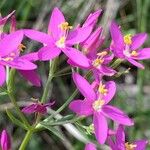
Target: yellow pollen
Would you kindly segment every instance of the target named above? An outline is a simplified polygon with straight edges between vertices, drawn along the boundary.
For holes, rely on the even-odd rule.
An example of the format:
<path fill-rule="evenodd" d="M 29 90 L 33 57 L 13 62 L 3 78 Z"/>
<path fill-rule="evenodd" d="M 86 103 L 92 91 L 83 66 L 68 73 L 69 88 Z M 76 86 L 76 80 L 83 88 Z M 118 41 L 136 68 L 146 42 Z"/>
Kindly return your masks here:
<path fill-rule="evenodd" d="M 98 67 L 100 65 L 104 62 L 104 59 L 103 59 L 98 58 L 94 60 L 92 64 L 93 64 L 94 67 Z"/>
<path fill-rule="evenodd" d="M 2 59 L 4 61 L 12 61 L 14 59 L 11 57 L 7 57 Z"/>
<path fill-rule="evenodd" d="M 61 30 L 65 31 L 73 28 L 72 27 L 71 25 L 70 27 L 68 22 L 64 22 L 62 23 L 57 27 L 61 28 Z"/>
<path fill-rule="evenodd" d="M 96 54 L 99 56 L 105 56 L 109 53 L 106 51 L 104 51 Z"/>
<path fill-rule="evenodd" d="M 138 53 L 136 51 L 132 51 L 131 54 L 131 56 L 138 56 Z"/>
<path fill-rule="evenodd" d="M 130 34 L 128 34 L 124 36 L 124 43 L 128 45 L 132 44 L 132 35 Z"/>
<path fill-rule="evenodd" d="M 128 150 L 135 150 L 135 149 L 137 145 L 135 144 L 129 144 L 128 142 L 126 143 L 125 144 L 125 149 Z"/>
<path fill-rule="evenodd" d="M 18 48 L 22 53 L 26 47 L 25 45 L 21 44 L 20 44 Z"/>
<path fill-rule="evenodd" d="M 66 37 L 62 36 L 56 43 L 56 45 L 60 48 L 65 48 L 65 43 Z"/>
<path fill-rule="evenodd" d="M 109 92 L 108 91 L 105 87 L 105 85 L 101 83 L 99 86 L 98 90 L 99 92 L 100 93 L 104 95 L 105 95 Z"/>
<path fill-rule="evenodd" d="M 104 100 L 96 100 L 92 105 L 94 110 L 97 111 L 101 110 L 102 106 L 106 103 L 105 102 Z"/>

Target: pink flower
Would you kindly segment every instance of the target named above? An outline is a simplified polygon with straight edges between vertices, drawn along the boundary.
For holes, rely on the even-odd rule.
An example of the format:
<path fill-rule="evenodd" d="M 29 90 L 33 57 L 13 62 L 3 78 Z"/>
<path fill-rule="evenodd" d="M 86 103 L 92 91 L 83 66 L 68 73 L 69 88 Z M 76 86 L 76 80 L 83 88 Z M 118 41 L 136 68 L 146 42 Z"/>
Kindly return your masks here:
<path fill-rule="evenodd" d="M 79 43 L 84 41 L 90 34 L 92 30 L 91 26 L 79 28 L 75 29 L 74 30 L 69 32 L 70 29 L 72 29 L 72 26 L 69 26 L 68 21 L 67 23 L 62 13 L 58 8 L 54 8 L 54 9 L 51 16 L 48 28 L 48 34 L 44 33 L 34 30 L 24 30 L 25 35 L 30 38 L 34 40 L 38 41 L 44 44 L 44 48 L 43 46 L 39 51 L 39 56 L 40 60 L 48 60 L 52 59 L 56 57 L 63 51 L 67 57 L 68 57 L 76 63 L 81 65 L 84 67 L 89 67 L 89 63 L 86 57 L 78 50 L 72 47 L 75 44 L 79 44 Z"/>
<path fill-rule="evenodd" d="M 28 114 L 35 113 L 39 113 L 43 114 L 47 113 L 47 107 L 51 107 L 54 103 L 55 102 L 50 103 L 50 102 L 46 104 L 36 103 L 34 103 L 30 105 L 23 108 L 22 111 L 23 112 Z"/>
<path fill-rule="evenodd" d="M 18 71 L 21 75 L 35 86 L 39 86 L 37 87 L 41 86 L 41 80 L 39 76 L 36 72 L 35 70 L 19 70 L 18 68 Z M 38 52 L 31 52 L 33 53 L 26 54 L 22 56 L 19 57 L 27 60 L 31 62 L 34 62 L 40 59 L 38 57 Z M 11 20 L 10 31 L 11 33 L 16 31 L 16 20 L 15 16 L 12 16 Z M 21 44 L 20 46 L 23 46 L 19 48 L 23 49 L 21 48 L 25 46 Z M 18 55 L 20 55 L 20 52 L 18 52 Z"/>
<path fill-rule="evenodd" d="M 93 29 L 96 24 L 99 16 L 101 15 L 102 11 L 101 9 L 94 12 L 95 13 L 90 13 L 90 14 L 87 18 L 83 25 L 81 26 L 84 27 L 91 26 Z"/>
<path fill-rule="evenodd" d="M 134 124 L 132 120 L 123 112 L 119 109 L 113 106 L 108 105 L 108 104 L 111 100 L 115 94 L 116 90 L 116 87 L 115 82 L 111 81 L 105 83 L 107 84 L 103 84 L 101 81 L 100 84 L 99 83 L 98 88 L 95 86 L 89 84 L 88 81 L 78 74 L 76 73 L 73 74 L 73 79 L 76 85 L 79 90 L 83 95 L 86 98 L 83 100 L 79 99 L 74 101 L 70 103 L 69 108 L 73 111 L 79 115 L 81 115 L 88 116 L 93 115 L 93 121 L 96 138 L 100 144 L 104 144 L 106 140 L 108 131 L 108 127 L 106 118 L 109 118 L 113 120 L 118 123 L 130 126 Z"/>
<path fill-rule="evenodd" d="M 149 59 L 150 57 L 150 48 L 145 48 L 138 50 L 139 47 L 144 43 L 147 38 L 147 34 L 145 33 L 140 33 L 133 36 L 130 34 L 123 36 L 121 32 L 119 27 L 118 26 L 115 22 L 112 22 L 110 27 L 110 31 L 112 39 L 112 41 L 111 48 L 115 55 L 115 56 L 119 58 L 128 60 L 130 63 L 140 68 L 144 69 L 144 66 L 135 60 L 140 60 Z"/>
<path fill-rule="evenodd" d="M 20 50 L 19 47 L 23 38 L 23 32 L 20 30 L 17 31 L 12 33 L 4 36 L 0 41 L 0 73 L 1 71 L 0 85 L 2 85 L 5 81 L 6 75 L 5 71 L 5 67 L 3 66 L 8 66 L 12 68 L 15 68 L 19 70 L 31 70 L 36 69 L 36 65 L 26 59 L 19 57 Z"/>
<path fill-rule="evenodd" d="M 11 143 L 10 138 L 6 130 L 3 130 L 1 134 L 0 139 L 1 149 L 4 150 L 10 150 L 11 148 Z"/>
<path fill-rule="evenodd" d="M 88 143 L 88 145 L 87 143 L 84 150 L 96 150 L 96 146 L 93 144 L 92 143 Z"/>
<path fill-rule="evenodd" d="M 148 142 L 147 140 L 138 140 L 132 143 L 126 142 L 125 141 L 125 136 L 124 127 L 121 125 L 119 125 L 117 131 L 115 135 L 115 140 L 111 140 L 113 139 L 110 137 L 108 137 L 108 141 L 109 145 L 110 146 L 112 150 L 145 150 L 146 148 L 146 144 L 147 146 Z"/>

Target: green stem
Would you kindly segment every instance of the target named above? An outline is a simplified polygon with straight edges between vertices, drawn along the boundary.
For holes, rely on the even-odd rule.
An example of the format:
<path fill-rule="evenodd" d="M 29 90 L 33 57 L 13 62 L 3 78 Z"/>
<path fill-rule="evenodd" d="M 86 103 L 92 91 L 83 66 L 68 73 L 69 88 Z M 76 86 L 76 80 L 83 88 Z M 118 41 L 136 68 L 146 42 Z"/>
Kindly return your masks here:
<path fill-rule="evenodd" d="M 50 60 L 49 68 L 49 72 L 48 79 L 46 83 L 46 86 L 45 86 L 43 94 L 41 99 L 41 103 L 44 103 L 47 99 L 48 94 L 49 92 L 50 84 L 54 76 L 54 74 L 56 69 L 57 61 L 57 57 L 55 60 L 51 61 Z"/>
<path fill-rule="evenodd" d="M 28 130 L 28 131 L 25 136 L 22 143 L 21 142 L 21 147 L 20 145 L 19 150 L 25 150 L 26 147 L 34 131 L 32 130 Z"/>
<path fill-rule="evenodd" d="M 21 111 L 17 103 L 13 93 L 14 87 L 14 82 L 15 70 L 12 69 L 10 72 L 9 76 L 9 80 L 7 85 L 8 95 L 15 108 L 18 115 L 22 121 L 23 121 L 27 128 L 30 128 L 30 125 L 24 115 Z"/>

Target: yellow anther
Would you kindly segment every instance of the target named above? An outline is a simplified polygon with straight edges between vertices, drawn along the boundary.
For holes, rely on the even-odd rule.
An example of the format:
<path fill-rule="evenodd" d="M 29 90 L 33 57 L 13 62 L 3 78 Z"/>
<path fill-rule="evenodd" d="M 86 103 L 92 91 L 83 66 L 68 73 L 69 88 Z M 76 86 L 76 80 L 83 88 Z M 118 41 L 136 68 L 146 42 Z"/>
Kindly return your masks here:
<path fill-rule="evenodd" d="M 128 150 L 135 150 L 135 149 L 137 145 L 135 144 L 129 144 L 129 142 L 125 143 L 125 149 Z"/>
<path fill-rule="evenodd" d="M 99 86 L 98 90 L 99 92 L 100 93 L 104 95 L 105 95 L 109 92 L 108 91 L 105 87 L 105 85 L 101 83 Z"/>
<path fill-rule="evenodd" d="M 100 65 L 104 62 L 104 59 L 103 59 L 98 58 L 94 60 L 92 64 L 93 64 L 94 67 L 98 67 Z"/>
<path fill-rule="evenodd" d="M 132 35 L 130 34 L 128 34 L 124 36 L 124 43 L 128 45 L 132 44 Z"/>
<path fill-rule="evenodd" d="M 70 27 L 68 22 L 64 22 L 62 23 L 58 26 L 59 28 L 60 26 L 61 30 L 65 31 L 73 28 L 72 27 L 71 25 Z"/>
<path fill-rule="evenodd" d="M 25 45 L 21 44 L 20 44 L 18 48 L 22 53 L 26 47 Z"/>
<path fill-rule="evenodd" d="M 96 54 L 99 56 L 105 56 L 109 53 L 106 51 L 104 51 Z"/>
<path fill-rule="evenodd" d="M 61 48 L 65 48 L 65 43 L 66 37 L 62 36 L 56 43 L 57 47 Z"/>
<path fill-rule="evenodd" d="M 14 59 L 11 57 L 7 57 L 2 59 L 4 61 L 12 61 Z"/>
<path fill-rule="evenodd" d="M 105 102 L 104 100 L 96 100 L 92 105 L 93 109 L 96 111 L 97 111 L 101 110 L 102 106 L 106 103 Z"/>
<path fill-rule="evenodd" d="M 138 56 L 138 55 L 137 51 L 132 51 L 131 54 L 131 56 L 136 56 L 134 57 Z"/>

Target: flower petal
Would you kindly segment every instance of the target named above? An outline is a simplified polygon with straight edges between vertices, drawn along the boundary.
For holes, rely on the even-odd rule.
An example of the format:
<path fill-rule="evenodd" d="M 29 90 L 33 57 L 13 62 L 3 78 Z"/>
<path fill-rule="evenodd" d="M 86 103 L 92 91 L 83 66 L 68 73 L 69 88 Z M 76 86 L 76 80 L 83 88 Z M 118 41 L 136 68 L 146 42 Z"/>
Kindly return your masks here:
<path fill-rule="evenodd" d="M 95 133 L 96 138 L 100 144 L 104 144 L 107 138 L 108 127 L 106 118 L 103 116 L 103 114 L 95 112 L 93 117 L 93 121 Z"/>
<path fill-rule="evenodd" d="M 133 59 L 142 60 L 146 59 L 150 59 L 150 48 L 144 48 L 140 50 L 138 50 L 138 56 L 134 57 L 132 57 Z"/>
<path fill-rule="evenodd" d="M 92 88 L 92 87 L 86 79 L 77 73 L 73 73 L 72 77 L 73 77 L 74 82 L 79 90 L 87 100 L 92 101 L 94 101 L 96 99 L 96 95 L 93 89 Z"/>
<path fill-rule="evenodd" d="M 140 63 L 130 58 L 126 59 L 132 64 L 137 67 L 143 69 L 144 69 L 144 66 Z"/>
<path fill-rule="evenodd" d="M 106 116 L 117 122 L 117 123 L 129 126 L 134 125 L 134 124 L 133 120 L 129 118 L 126 114 L 119 109 L 115 107 L 108 105 L 104 105 L 102 109 Z"/>
<path fill-rule="evenodd" d="M 59 56 L 59 55 L 61 52 L 61 50 L 55 46 L 53 45 L 47 45 L 49 46 L 42 47 L 39 51 L 38 53 L 39 59 L 45 61 L 50 60 L 58 56 Z"/>
<path fill-rule="evenodd" d="M 115 54 L 116 55 L 120 57 L 123 57 L 123 53 L 124 43 L 122 34 L 116 22 L 113 21 L 111 24 L 110 29 L 110 31 L 113 43 L 112 43 L 111 47 L 113 50 Z"/>
<path fill-rule="evenodd" d="M 67 38 L 66 44 L 71 45 L 78 44 L 82 42 L 87 39 L 90 34 L 92 30 L 92 29 L 89 25 L 88 27 L 84 27 L 75 29 L 75 30 L 70 32 Z"/>
<path fill-rule="evenodd" d="M 13 51 L 19 48 L 17 47 L 20 45 L 23 38 L 23 32 L 22 30 L 18 30 L 18 31 L 12 33 L 4 37 L 0 42 L 0 56 L 3 57 L 7 55 Z"/>
<path fill-rule="evenodd" d="M 33 40 L 40 42 L 44 44 L 48 44 L 46 45 L 53 43 L 53 40 L 51 36 L 43 32 L 38 31 L 33 29 L 24 29 L 24 31 L 23 29 L 24 33 L 27 37 L 32 39 Z"/>
<path fill-rule="evenodd" d="M 124 127 L 121 125 L 119 125 L 116 133 L 116 143 L 115 143 L 119 149 L 124 150 L 125 150 L 125 138 Z"/>
<path fill-rule="evenodd" d="M 37 66 L 29 61 L 25 59 L 17 58 L 12 61 L 6 62 L 8 66 L 13 67 L 11 68 L 15 68 L 21 70 L 33 70 L 37 68 Z"/>
<path fill-rule="evenodd" d="M 145 150 L 148 143 L 148 141 L 146 140 L 138 140 L 133 143 L 136 144 L 136 146 L 135 150 Z"/>
<path fill-rule="evenodd" d="M 147 38 L 147 34 L 145 33 L 141 33 L 134 35 L 132 38 L 132 43 L 130 48 L 133 50 L 135 50 L 141 46 L 145 41 Z"/>
<path fill-rule="evenodd" d="M 31 105 L 24 107 L 21 111 L 25 113 L 30 114 L 36 112 L 36 109 L 35 111 L 37 104 L 31 104 Z"/>
<path fill-rule="evenodd" d="M 0 85 L 1 87 L 4 83 L 6 79 L 6 74 L 4 66 L 0 65 L 0 76 L 1 74 L 0 81 Z"/>
<path fill-rule="evenodd" d="M 88 145 L 87 143 L 84 150 L 96 150 L 96 146 L 92 143 L 88 143 Z"/>
<path fill-rule="evenodd" d="M 114 143 L 110 136 L 108 136 L 107 141 L 108 145 L 110 146 L 111 150 L 117 150 L 117 147 Z"/>
<path fill-rule="evenodd" d="M 20 74 L 26 79 L 31 82 L 34 86 L 40 87 L 41 85 L 41 81 L 39 75 L 35 72 L 37 71 L 31 70 L 19 70 Z"/>
<path fill-rule="evenodd" d="M 24 59 L 28 59 L 26 60 L 33 62 L 39 60 L 38 56 L 38 52 L 34 52 L 32 53 L 26 54 L 22 56 L 20 56 L 20 58 Z"/>
<path fill-rule="evenodd" d="M 65 54 L 67 57 L 70 57 L 68 58 L 76 64 L 80 66 L 85 68 L 89 68 L 90 66 L 89 59 L 83 54 L 81 54 L 83 53 L 78 50 L 74 48 L 68 47 L 66 49 L 62 49 L 62 50 Z"/>
<path fill-rule="evenodd" d="M 93 110 L 92 109 L 92 105 L 91 107 L 92 104 L 84 100 L 75 100 L 71 102 L 69 106 L 69 107 L 71 110 L 79 115 L 83 115 L 88 116 L 92 114 Z"/>
<path fill-rule="evenodd" d="M 101 74 L 104 75 L 109 76 L 113 76 L 116 72 L 116 71 L 109 67 L 102 65 L 102 67 L 101 65 L 99 69 L 98 69 Z"/>
<path fill-rule="evenodd" d="M 52 13 L 49 24 L 48 29 L 48 33 L 51 34 L 54 39 L 57 40 L 61 37 L 59 36 L 62 36 L 64 31 L 63 32 L 59 26 L 60 24 L 65 22 L 65 20 L 64 16 L 60 10 L 56 7 L 55 7 L 53 11 L 52 12 Z"/>
<path fill-rule="evenodd" d="M 105 104 L 106 104 L 111 101 L 114 96 L 116 92 L 116 85 L 114 81 L 110 81 L 106 83 L 105 86 L 105 87 L 108 91 L 108 93 L 107 94 L 103 96 L 104 101 L 105 99 Z"/>
<path fill-rule="evenodd" d="M 102 11 L 102 9 L 96 11 L 95 12 L 90 14 L 86 20 L 83 25 L 83 27 L 90 26 L 94 27 L 96 23 L 98 18 L 100 15 Z"/>

